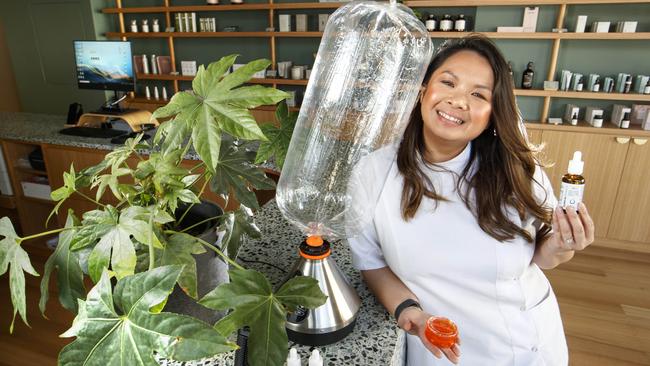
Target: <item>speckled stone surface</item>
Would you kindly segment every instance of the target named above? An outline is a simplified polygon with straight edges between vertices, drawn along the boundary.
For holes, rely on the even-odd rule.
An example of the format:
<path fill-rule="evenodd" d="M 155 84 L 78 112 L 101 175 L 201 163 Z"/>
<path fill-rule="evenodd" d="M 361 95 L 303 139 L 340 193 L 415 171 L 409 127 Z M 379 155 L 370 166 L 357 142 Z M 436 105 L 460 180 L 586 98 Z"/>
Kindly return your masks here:
<path fill-rule="evenodd" d="M 362 281 L 359 272 L 352 267 L 349 249 L 346 241 L 337 241 L 332 244 L 332 257 L 356 289 L 362 301 L 362 306 L 360 310 L 355 328 L 351 334 L 341 341 L 331 345 L 318 347 L 324 360 L 324 365 L 360 365 L 403 365 L 404 335 L 386 311 L 369 292 L 366 286 Z M 247 261 L 254 260 L 264 261 L 289 270 L 297 256 L 297 245 L 304 239 L 300 231 L 283 218 L 273 199 L 256 214 L 256 221 L 263 235 L 259 240 L 248 240 L 242 248 L 239 258 Z M 161 365 L 213 366 L 234 364 L 234 352 L 211 359 L 185 363 L 161 361 Z M 263 264 L 240 261 L 245 267 L 258 270 L 265 273 L 274 286 L 283 280 L 285 274 L 276 268 Z M 305 365 L 311 351 L 311 347 L 296 345 L 290 342 L 289 347 L 296 346 Z"/>

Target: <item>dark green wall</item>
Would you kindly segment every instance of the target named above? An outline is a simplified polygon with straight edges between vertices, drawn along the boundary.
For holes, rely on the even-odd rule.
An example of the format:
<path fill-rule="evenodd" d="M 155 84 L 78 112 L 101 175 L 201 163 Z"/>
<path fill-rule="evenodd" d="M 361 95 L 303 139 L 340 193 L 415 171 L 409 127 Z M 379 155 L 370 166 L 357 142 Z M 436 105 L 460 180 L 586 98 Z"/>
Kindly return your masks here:
<path fill-rule="evenodd" d="M 106 0 L 77 1 L 73 0 L 32 0 L 26 1 L 5 0 L 0 7 L 5 23 L 23 106 L 25 111 L 59 112 L 70 102 L 99 103 L 104 97 L 101 92 L 76 90 L 70 40 L 77 38 L 101 38 L 105 31 L 118 31 L 118 16 L 101 14 L 100 8 L 114 6 L 114 2 Z M 650 41 L 606 41 L 573 40 L 562 41 L 557 70 L 567 69 L 585 74 L 595 72 L 605 76 L 622 72 L 650 74 Z M 181 60 L 195 60 L 200 64 L 206 64 L 228 54 L 235 53 L 240 54 L 239 62 L 246 62 L 258 58 L 270 58 L 270 41 L 266 38 L 179 38 L 174 41 L 179 70 Z M 534 87 L 540 89 L 548 71 L 553 40 L 495 40 L 498 45 L 513 64 L 517 85 L 528 60 L 535 62 L 536 77 Z M 572 31 L 577 15 L 589 15 L 589 22 L 599 20 L 635 20 L 639 22 L 638 31 L 650 31 L 650 4 L 622 4 L 618 5 L 579 5 L 567 7 L 566 26 Z M 520 26 L 523 16 L 523 7 L 515 6 L 439 8 L 417 8 L 424 15 L 432 12 L 439 17 L 446 13 L 454 15 L 463 13 L 471 18 L 477 31 L 495 31 L 498 25 Z M 219 31 L 227 25 L 239 25 L 242 31 L 263 31 L 268 25 L 268 11 L 233 11 L 229 12 L 201 12 L 198 16 L 215 17 Z M 278 61 L 291 60 L 296 64 L 311 64 L 320 40 L 316 38 L 276 38 Z M 133 54 L 169 55 L 166 39 L 133 39 Z M 541 112 L 543 97 L 519 97 L 518 102 L 525 119 L 537 120 Z M 541 6 L 538 21 L 538 31 L 550 31 L 554 26 L 559 6 Z M 597 105 L 608 108 L 615 102 L 583 100 L 553 99 L 550 116 L 561 116 L 565 103 L 576 103 L 580 105 Z M 46 34 L 47 48 L 37 51 L 24 40 L 35 29 L 50 29 L 59 31 Z M 54 75 L 60 95 L 53 96 L 48 86 L 44 92 L 37 89 L 44 85 L 37 73 L 43 71 L 42 64 L 47 64 L 46 75 Z M 288 11 L 276 11 L 276 25 L 278 14 L 310 13 L 310 30 L 316 30 L 316 13 L 332 13 L 332 10 L 292 10 Z M 131 19 L 156 18 L 164 25 L 164 14 L 125 14 L 127 26 Z M 154 6 L 162 4 L 162 0 L 129 0 L 126 6 Z M 54 9 L 75 8 L 74 16 L 51 12 L 43 12 L 43 7 Z M 137 85 L 140 93 L 145 85 L 166 85 L 171 88 L 171 82 L 148 81 Z M 202 0 L 171 0 L 173 5 L 203 4 Z M 35 27 L 29 19 L 41 19 L 44 24 Z M 245 0 L 249 3 L 265 3 L 265 0 Z M 181 88 L 189 88 L 190 84 L 183 81 Z M 285 86 L 289 90 L 302 88 Z M 294 2 L 291 0 L 282 0 L 277 2 Z M 436 46 L 442 41 L 435 39 Z"/>

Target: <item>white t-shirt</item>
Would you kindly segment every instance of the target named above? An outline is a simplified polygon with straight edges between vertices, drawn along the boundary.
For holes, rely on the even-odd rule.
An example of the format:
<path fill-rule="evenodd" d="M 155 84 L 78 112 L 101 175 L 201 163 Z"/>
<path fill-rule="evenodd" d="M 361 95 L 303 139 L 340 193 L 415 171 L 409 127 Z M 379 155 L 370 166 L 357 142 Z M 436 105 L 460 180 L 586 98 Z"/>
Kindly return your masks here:
<path fill-rule="evenodd" d="M 469 160 L 471 144 L 455 158 L 438 165 L 449 171 L 443 171 L 427 165 L 425 169 L 437 192 L 450 201 L 439 201 L 437 207 L 431 199 L 424 198 L 414 218 L 408 221 L 402 220 L 400 207 L 403 179 L 397 168 L 396 159 L 397 146 L 386 147 L 367 156 L 358 166 L 358 177 L 363 180 L 355 194 L 360 201 L 372 199 L 371 206 L 375 206 L 371 222 L 360 235 L 349 239 L 354 264 L 357 269 L 368 270 L 388 266 L 419 299 L 424 310 L 429 313 L 449 318 L 458 325 L 461 342 L 460 365 L 519 365 L 524 366 L 541 365 L 556 366 L 568 364 L 568 352 L 557 300 L 545 275 L 532 261 L 535 245 L 519 237 L 509 242 L 500 242 L 481 230 L 474 216 L 462 201 L 456 189 L 457 174 L 461 172 Z M 408 335 L 407 340 L 407 357 L 409 366 L 452 365 L 448 360 L 435 358 L 422 344 L 418 337 Z M 534 193 L 537 199 L 550 207 L 555 207 L 557 203 L 548 178 L 539 166 L 535 173 Z M 508 210 L 509 218 L 534 235 L 541 224 L 531 216 L 522 221 L 514 210 Z"/>

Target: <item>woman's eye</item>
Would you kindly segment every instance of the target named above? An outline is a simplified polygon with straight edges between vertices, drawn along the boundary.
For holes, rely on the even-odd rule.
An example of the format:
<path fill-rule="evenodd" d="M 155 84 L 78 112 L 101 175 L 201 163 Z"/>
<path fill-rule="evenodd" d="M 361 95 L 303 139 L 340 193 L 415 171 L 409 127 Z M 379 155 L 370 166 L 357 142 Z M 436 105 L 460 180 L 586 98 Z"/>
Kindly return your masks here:
<path fill-rule="evenodd" d="M 472 95 L 481 99 L 486 100 L 486 99 L 481 93 L 475 92 L 473 93 L 472 94 Z"/>
<path fill-rule="evenodd" d="M 441 83 L 448 86 L 453 87 L 454 85 L 452 81 L 446 80 L 442 80 Z"/>

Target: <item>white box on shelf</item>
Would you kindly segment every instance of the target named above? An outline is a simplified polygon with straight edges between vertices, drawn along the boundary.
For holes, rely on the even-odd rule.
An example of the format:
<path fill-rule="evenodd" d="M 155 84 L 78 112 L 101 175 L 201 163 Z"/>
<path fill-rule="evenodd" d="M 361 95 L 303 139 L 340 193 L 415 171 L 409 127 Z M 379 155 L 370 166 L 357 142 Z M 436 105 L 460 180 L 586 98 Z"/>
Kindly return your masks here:
<path fill-rule="evenodd" d="M 536 30 L 537 20 L 539 12 L 539 7 L 525 7 L 524 12 L 523 23 L 522 27 L 524 32 L 535 32 Z"/>
<path fill-rule="evenodd" d="M 181 74 L 184 76 L 194 76 L 196 75 L 197 69 L 196 61 L 181 61 Z"/>
<path fill-rule="evenodd" d="M 1 148 L 0 151 L 0 194 L 5 195 L 13 195 L 13 191 L 5 160 Z"/>
<path fill-rule="evenodd" d="M 289 14 L 280 14 L 279 17 L 279 31 L 282 32 L 290 32 L 291 30 L 291 15 Z"/>
<path fill-rule="evenodd" d="M 624 33 L 635 33 L 636 31 L 637 26 L 638 22 L 636 21 L 625 21 L 623 22 L 622 31 Z"/>
<path fill-rule="evenodd" d="M 603 117 L 603 110 L 597 107 L 590 106 L 586 108 L 585 119 L 587 123 L 588 123 L 594 127 L 602 127 Z"/>
<path fill-rule="evenodd" d="M 51 188 L 48 184 L 44 184 L 25 181 L 21 181 L 21 186 L 23 191 L 23 195 L 27 197 L 31 197 L 36 198 L 47 200 L 51 200 Z"/>
<path fill-rule="evenodd" d="M 319 14 L 318 17 L 318 30 L 319 32 L 323 32 L 329 19 L 329 14 Z"/>
<path fill-rule="evenodd" d="M 507 26 L 498 26 L 497 28 L 497 32 L 523 32 L 523 27 Z"/>
<path fill-rule="evenodd" d="M 592 32 L 601 33 L 608 33 L 609 31 L 610 26 L 610 22 L 606 22 L 600 21 L 602 22 L 596 22 L 592 23 Z"/>
<path fill-rule="evenodd" d="M 579 15 L 577 18 L 575 33 L 581 33 L 585 32 L 586 27 L 587 23 L 587 19 L 588 19 L 587 15 Z"/>
<path fill-rule="evenodd" d="M 295 15 L 296 19 L 296 31 L 299 32 L 307 32 L 307 23 L 308 25 L 307 18 L 307 14 L 297 14 Z"/>
<path fill-rule="evenodd" d="M 650 105 L 632 104 L 632 110 L 630 123 L 633 124 L 641 125 L 641 128 L 645 130 L 650 130 Z"/>

